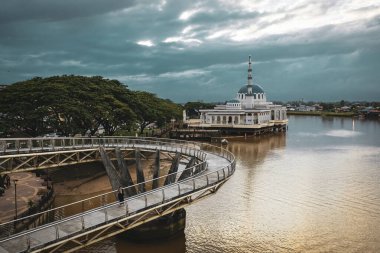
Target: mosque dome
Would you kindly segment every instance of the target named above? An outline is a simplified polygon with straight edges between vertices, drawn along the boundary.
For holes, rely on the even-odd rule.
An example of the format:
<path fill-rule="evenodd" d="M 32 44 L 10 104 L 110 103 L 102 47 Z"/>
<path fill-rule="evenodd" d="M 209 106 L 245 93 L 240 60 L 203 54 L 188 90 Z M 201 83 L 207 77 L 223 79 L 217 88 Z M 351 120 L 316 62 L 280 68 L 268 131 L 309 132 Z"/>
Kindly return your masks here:
<path fill-rule="evenodd" d="M 265 93 L 262 87 L 258 85 L 252 85 L 252 93 L 254 94 L 261 93 Z M 241 94 L 246 94 L 247 96 L 248 92 L 248 85 L 243 85 L 245 86 L 241 87 L 239 91 L 237 92 Z"/>

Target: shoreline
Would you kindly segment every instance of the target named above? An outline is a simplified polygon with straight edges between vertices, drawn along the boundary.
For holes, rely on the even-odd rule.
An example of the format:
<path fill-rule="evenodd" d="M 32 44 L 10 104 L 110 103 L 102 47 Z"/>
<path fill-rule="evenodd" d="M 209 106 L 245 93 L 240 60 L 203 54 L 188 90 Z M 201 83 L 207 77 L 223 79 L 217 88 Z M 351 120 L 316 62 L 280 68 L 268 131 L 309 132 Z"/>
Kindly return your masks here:
<path fill-rule="evenodd" d="M 353 117 L 357 115 L 353 112 L 334 112 L 316 111 L 308 111 L 304 112 L 298 111 L 287 111 L 287 115 L 291 115 L 310 116 L 319 116 L 326 117 L 324 116 L 333 117 Z"/>

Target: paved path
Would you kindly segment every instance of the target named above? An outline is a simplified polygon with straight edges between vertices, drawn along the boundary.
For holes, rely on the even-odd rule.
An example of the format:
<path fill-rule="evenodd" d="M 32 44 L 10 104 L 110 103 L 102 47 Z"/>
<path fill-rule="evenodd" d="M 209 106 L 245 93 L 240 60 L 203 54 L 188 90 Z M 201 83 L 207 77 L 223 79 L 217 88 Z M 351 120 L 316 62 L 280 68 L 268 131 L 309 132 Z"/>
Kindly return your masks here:
<path fill-rule="evenodd" d="M 13 181 L 15 179 L 17 179 L 17 203 L 18 215 L 27 210 L 29 200 L 35 202 L 39 200 L 39 193 L 46 190 L 46 186 L 42 186 L 44 180 L 38 177 L 34 173 L 26 172 L 22 172 L 16 173 L 9 174 L 12 184 L 11 182 L 10 188 L 6 189 L 4 195 L 0 197 L 0 223 L 3 223 L 7 221 L 13 220 L 15 215 L 15 187 Z"/>

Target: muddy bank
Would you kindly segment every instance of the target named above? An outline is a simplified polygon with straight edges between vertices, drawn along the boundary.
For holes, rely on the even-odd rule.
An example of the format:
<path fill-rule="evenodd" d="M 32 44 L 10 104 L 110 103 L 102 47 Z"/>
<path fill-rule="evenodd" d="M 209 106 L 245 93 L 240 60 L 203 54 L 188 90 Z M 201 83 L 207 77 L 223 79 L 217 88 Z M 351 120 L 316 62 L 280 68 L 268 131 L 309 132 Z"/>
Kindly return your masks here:
<path fill-rule="evenodd" d="M 57 196 L 75 196 L 76 199 L 83 199 L 78 196 L 86 197 L 113 190 L 112 189 L 110 182 L 102 163 L 100 162 L 93 162 L 91 163 L 76 165 L 65 166 L 51 171 L 50 175 L 54 183 L 54 188 Z M 153 176 L 154 160 L 145 160 L 141 162 L 144 172 L 145 180 L 150 180 Z M 160 168 L 160 176 L 167 175 L 168 171 L 170 168 L 171 162 L 167 161 L 161 161 Z M 137 182 L 135 163 L 128 164 L 129 171 L 134 182 Z M 164 184 L 165 178 L 160 180 L 160 185 Z M 146 184 L 147 189 L 151 188 L 151 183 Z"/>

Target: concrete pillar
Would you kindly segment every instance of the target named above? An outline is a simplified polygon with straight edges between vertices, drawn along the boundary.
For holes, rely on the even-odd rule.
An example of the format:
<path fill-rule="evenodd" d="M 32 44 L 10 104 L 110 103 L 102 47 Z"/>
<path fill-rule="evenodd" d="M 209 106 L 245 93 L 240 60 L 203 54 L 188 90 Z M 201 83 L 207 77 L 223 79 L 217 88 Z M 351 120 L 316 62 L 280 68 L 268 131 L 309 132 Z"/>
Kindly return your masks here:
<path fill-rule="evenodd" d="M 113 190 L 117 190 L 119 186 L 121 186 L 122 185 L 120 181 L 120 175 L 112 163 L 112 162 L 108 156 L 105 149 L 102 146 L 98 148 L 102 159 L 103 164 L 105 168 Z"/>
<path fill-rule="evenodd" d="M 120 148 L 115 148 L 115 152 L 118 164 L 118 168 L 119 166 L 121 180 L 120 180 L 123 187 L 128 187 L 126 190 L 126 192 L 128 196 L 132 196 L 136 194 L 137 193 L 135 187 L 132 187 L 134 184 L 131 176 L 128 169 L 126 162 L 123 158 L 121 154 Z"/>
<path fill-rule="evenodd" d="M 136 168 L 137 182 L 139 184 L 138 187 L 139 192 L 145 192 L 145 181 L 142 167 L 141 166 L 141 160 L 140 151 L 139 149 L 135 149 Z"/>
<path fill-rule="evenodd" d="M 153 176 L 153 180 L 152 189 L 154 189 L 158 187 L 158 185 L 159 181 L 158 181 L 160 165 L 160 150 L 156 150 L 156 154 L 154 167 Z"/>
<path fill-rule="evenodd" d="M 195 164 L 196 158 L 194 157 L 192 157 L 188 164 L 187 164 L 185 169 L 182 173 L 178 180 L 179 181 L 183 180 L 191 176 L 193 173 L 194 168 L 192 169 L 188 169 L 194 166 Z"/>
<path fill-rule="evenodd" d="M 180 153 L 176 153 L 176 154 L 172 162 L 171 168 L 170 169 L 168 173 L 168 175 L 165 181 L 164 185 L 167 185 L 175 182 L 176 176 L 176 172 L 177 174 L 180 158 Z M 172 174 L 174 175 L 169 175 Z"/>
<path fill-rule="evenodd" d="M 122 233 L 121 235 L 125 240 L 130 241 L 142 243 L 146 243 L 150 241 L 156 242 L 159 240 L 166 240 L 183 233 L 186 225 L 186 213 L 185 209 L 180 209 L 172 213 L 162 216 L 161 218 L 150 221 L 139 226 Z M 185 246 L 182 250 L 177 248 L 178 252 L 186 252 Z"/>

